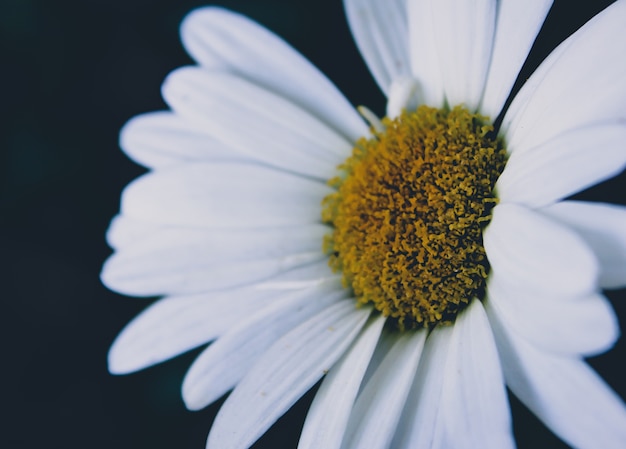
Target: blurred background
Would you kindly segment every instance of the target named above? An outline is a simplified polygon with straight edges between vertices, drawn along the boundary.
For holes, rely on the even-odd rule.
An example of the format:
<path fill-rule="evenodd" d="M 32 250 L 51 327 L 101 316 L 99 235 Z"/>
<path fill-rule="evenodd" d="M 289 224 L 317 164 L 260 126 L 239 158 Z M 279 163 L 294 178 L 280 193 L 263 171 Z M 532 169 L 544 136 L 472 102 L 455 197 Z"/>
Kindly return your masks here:
<path fill-rule="evenodd" d="M 118 148 L 118 129 L 130 118 L 139 113 L 166 108 L 160 96 L 160 84 L 169 71 L 191 62 L 179 42 L 178 25 L 189 10 L 207 3 L 196 0 L 0 0 L 1 91 L 2 131 L 0 135 L 0 238 L 2 302 L 2 404 L 4 411 L 0 447 L 20 449 L 42 447 L 50 449 L 151 448 L 201 449 L 220 402 L 200 412 L 186 412 L 179 393 L 183 374 L 198 351 L 130 376 L 111 376 L 106 369 L 107 348 L 123 326 L 149 302 L 123 297 L 104 289 L 98 277 L 101 264 L 110 252 L 103 238 L 110 219 L 117 211 L 121 189 L 144 170 L 127 159 Z M 213 2 L 244 13 L 282 36 L 330 77 L 355 105 L 365 104 L 382 116 L 385 103 L 352 42 L 340 0 L 295 1 L 289 0 L 226 0 Z M 520 78 L 525 79 L 550 50 L 611 1 L 563 1 L 556 2 Z M 295 448 L 300 428 L 313 395 L 309 393 L 258 442 L 255 448 Z M 515 431 L 519 448 L 566 447 L 512 398 Z M 626 398 L 626 347 L 622 338 L 611 352 L 589 361 L 622 397 Z M 579 195 L 586 199 L 626 203 L 626 178 L 625 174 Z M 626 293 L 622 291 L 609 293 L 622 325 L 626 325 Z"/>

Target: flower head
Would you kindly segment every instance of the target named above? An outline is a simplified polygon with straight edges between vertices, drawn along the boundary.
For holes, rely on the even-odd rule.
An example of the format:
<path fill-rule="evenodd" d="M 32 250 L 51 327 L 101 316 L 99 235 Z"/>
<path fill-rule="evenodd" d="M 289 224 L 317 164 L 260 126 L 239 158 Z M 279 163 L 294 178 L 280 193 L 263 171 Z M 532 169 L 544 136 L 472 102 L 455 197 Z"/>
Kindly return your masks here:
<path fill-rule="evenodd" d="M 387 100 L 386 118 L 379 119 L 367 108 L 354 109 L 325 77 L 278 37 L 238 14 L 212 7 L 193 11 L 181 26 L 184 45 L 199 65 L 177 70 L 167 78 L 162 91 L 171 111 L 140 115 L 122 130 L 122 149 L 151 170 L 124 190 L 120 215 L 111 224 L 107 239 L 115 251 L 103 268 L 102 279 L 111 289 L 134 296 L 162 296 L 124 329 L 110 351 L 109 366 L 113 373 L 133 372 L 212 341 L 191 365 L 183 383 L 183 397 L 189 409 L 201 409 L 232 389 L 209 434 L 209 449 L 248 448 L 306 391 L 323 379 L 309 411 L 298 448 L 514 448 L 506 386 L 559 437 L 575 448 L 620 448 L 626 440 L 626 408 L 622 400 L 589 368 L 583 357 L 608 350 L 620 335 L 616 317 L 601 289 L 626 287 L 626 208 L 565 198 L 621 172 L 626 165 L 626 62 L 626 0 L 618 0 L 560 45 L 539 67 L 506 107 L 509 92 L 552 3 L 547 0 L 514 1 L 344 0 L 348 20 L 359 49 Z"/>

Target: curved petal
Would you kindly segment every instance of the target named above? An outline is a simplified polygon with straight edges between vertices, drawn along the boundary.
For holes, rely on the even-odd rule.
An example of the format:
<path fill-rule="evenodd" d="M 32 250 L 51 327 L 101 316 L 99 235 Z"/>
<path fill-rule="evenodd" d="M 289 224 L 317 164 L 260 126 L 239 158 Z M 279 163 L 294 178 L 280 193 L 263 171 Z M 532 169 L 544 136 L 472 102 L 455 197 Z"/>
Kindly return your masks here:
<path fill-rule="evenodd" d="M 291 101 L 311 113 L 341 134 L 351 142 L 356 142 L 361 136 L 368 135 L 367 126 L 345 98 L 329 80 L 316 68 L 284 41 L 263 27 L 241 15 L 216 7 L 208 7 L 195 10 L 187 16 L 181 27 L 182 39 L 186 49 L 199 64 L 205 67 L 234 73 Z"/>
<path fill-rule="evenodd" d="M 503 201 L 523 204 L 533 208 L 546 205 L 617 175 L 626 167 L 626 151 L 624 147 L 626 140 L 626 120 L 614 123 L 606 123 L 591 125 L 568 131 L 533 148 L 520 152 L 516 151 L 512 153 L 503 172 L 495 184 L 496 192 Z"/>
<path fill-rule="evenodd" d="M 325 181 L 333 177 L 337 167 L 351 152 L 352 144 L 310 113 L 276 94 L 235 75 L 222 72 L 211 72 L 199 68 L 185 67 L 171 73 L 163 84 L 163 95 L 170 107 L 219 141 L 254 159 L 286 170 L 321 179 Z"/>
<path fill-rule="evenodd" d="M 598 271 L 598 263 L 589 247 L 575 232 L 538 213 L 514 204 L 500 204 L 494 208 L 492 221 L 485 230 L 483 236 L 484 245 L 493 275 L 507 280 L 509 286 L 531 294 L 535 293 L 543 296 L 578 297 L 583 296 L 596 290 Z"/>
<path fill-rule="evenodd" d="M 333 191 L 324 184 L 266 167 L 246 164 L 205 164 L 197 163 L 173 167 L 146 174 L 128 185 L 122 195 L 122 214 L 134 219 L 162 225 L 175 225 L 184 227 L 247 228 L 290 225 L 320 222 L 320 206 L 322 199 Z"/>
<path fill-rule="evenodd" d="M 389 0 L 382 2 L 375 0 L 344 0 L 344 6 L 352 34 L 362 55 L 383 93 L 389 95 L 390 87 L 394 80 L 410 75 L 408 44 L 408 32 L 406 14 L 406 0 Z"/>
<path fill-rule="evenodd" d="M 616 449 L 622 448 L 626 439 L 626 405 L 598 375 L 582 360 L 576 357 L 566 357 L 545 353 L 537 349 L 517 336 L 501 321 L 488 302 L 487 310 L 495 337 L 507 384 L 514 394 L 549 428 L 563 440 L 573 447 L 584 449 L 593 449 L 597 448 Z"/>
<path fill-rule="evenodd" d="M 591 203 L 575 201 L 563 201 L 542 209 L 541 212 L 558 221 L 574 229 L 592 249 L 598 260 L 600 265 L 599 285 L 603 288 L 620 288 L 626 286 L 626 207 L 609 204 Z"/>
<path fill-rule="evenodd" d="M 514 84 L 518 74 L 551 7 L 553 0 L 528 0 L 521 2 L 517 0 L 502 0 L 497 3 L 497 10 L 495 34 L 492 55 L 480 109 L 481 113 L 489 116 L 493 121 L 498 116 Z"/>
<path fill-rule="evenodd" d="M 380 365 L 395 342 L 396 332 L 393 328 L 383 328 L 382 332 L 368 366 L 364 374 L 359 391 L 359 394 L 368 383 L 371 378 L 378 369 Z"/>
<path fill-rule="evenodd" d="M 318 224 L 254 229 L 199 229 L 175 227 L 159 230 L 117 251 L 106 261 L 102 273 L 102 281 L 111 289 L 131 295 L 150 296 L 169 294 L 192 293 L 226 288 L 266 279 L 275 274 L 325 258 L 321 250 L 321 243 L 325 234 L 329 232 L 326 226 Z"/>
<path fill-rule="evenodd" d="M 511 104 L 509 104 L 500 127 L 499 133 L 505 137 L 511 135 L 511 124 L 524 113 L 529 103 L 528 99 L 532 98 L 536 91 L 550 72 L 552 68 L 561 57 L 575 41 L 579 39 L 580 35 L 575 33 L 554 49 L 541 63 L 532 74 L 532 76 L 525 81 L 521 89 L 515 96 Z M 506 150 L 511 153 L 513 149 L 508 141 Z M 523 145 L 521 148 L 515 148 L 516 151 L 524 151 Z"/>
<path fill-rule="evenodd" d="M 265 353 L 233 391 L 221 408 L 215 420 L 207 442 L 207 449 L 231 449 L 249 447 L 290 407 L 327 372 L 344 353 L 358 334 L 371 312 L 370 308 L 355 309 L 353 301 L 345 300 L 331 306 L 282 337 Z"/>
<path fill-rule="evenodd" d="M 186 407 L 191 410 L 199 410 L 210 404 L 235 386 L 269 347 L 290 330 L 332 304 L 346 297 L 346 293 L 339 283 L 332 283 L 322 286 L 292 292 L 279 298 L 255 314 L 246 313 L 243 320 L 222 336 L 199 355 L 189 369 L 183 382 L 182 392 Z"/>
<path fill-rule="evenodd" d="M 125 124 L 121 131 L 120 138 L 120 146 L 127 155 L 136 162 L 148 168 L 159 168 L 184 162 L 203 161 L 211 162 L 218 161 L 245 161 L 250 159 L 211 137 L 200 128 L 184 118 L 169 111 L 161 111 L 140 115 L 133 118 Z"/>
<path fill-rule="evenodd" d="M 488 297 L 493 309 L 508 326 L 541 350 L 570 355 L 574 354 L 588 356 L 598 354 L 610 349 L 620 335 L 619 327 L 616 316 L 609 302 L 603 295 L 596 293 L 588 294 L 582 297 L 562 298 L 531 294 L 507 286 L 506 281 L 494 275 L 488 285 Z"/>
<path fill-rule="evenodd" d="M 590 124 L 623 118 L 626 113 L 626 57 L 626 41 L 623 37 L 623 31 L 626 24 L 626 3 L 618 0 L 592 19 L 562 44 L 565 48 L 556 59 L 549 62 L 551 66 L 548 71 L 538 69 L 540 79 L 538 84 L 533 82 L 528 93 L 523 86 L 514 100 L 510 111 L 517 112 L 505 118 L 506 138 L 511 151 L 526 151 L 566 131 Z"/>
<path fill-rule="evenodd" d="M 441 399 L 445 366 L 450 348 L 453 330 L 454 326 L 441 326 L 435 328 L 428 336 L 412 387 L 408 395 L 406 403 L 392 442 L 391 447 L 399 449 L 430 449 L 437 441 L 441 441 L 443 431 L 441 413 Z"/>
<path fill-rule="evenodd" d="M 491 58 L 496 16 L 496 0 L 477 0 L 470 2 L 463 0 L 437 0 L 432 2 L 436 46 L 438 55 L 445 96 L 448 104 L 452 107 L 463 103 L 469 110 L 477 110 L 482 97 Z"/>
<path fill-rule="evenodd" d="M 115 374 L 125 374 L 148 367 L 183 353 L 218 337 L 239 321 L 242 315 L 253 313 L 275 300 L 280 294 L 268 291 L 258 291 L 248 286 L 241 288 L 211 293 L 185 296 L 172 296 L 158 300 L 132 320 L 120 333 L 111 347 L 108 357 L 109 370 Z"/>
<path fill-rule="evenodd" d="M 516 448 L 513 439 L 510 411 L 501 367 L 493 335 L 486 314 L 480 301 L 473 300 L 468 309 L 460 314 L 454 324 L 446 365 L 442 375 L 444 379 L 441 400 L 441 415 L 444 428 L 441 441 L 432 448 L 473 449 L 477 448 L 492 449 Z"/>
<path fill-rule="evenodd" d="M 358 396 L 349 419 L 341 449 L 355 449 L 366 447 L 373 449 L 386 449 L 390 445 L 415 375 L 427 334 L 426 329 L 412 333 L 406 332 L 396 337 L 393 345 L 373 375 Z"/>
<path fill-rule="evenodd" d="M 339 449 L 343 438 L 351 411 L 365 372 L 380 336 L 386 318 L 379 313 L 376 317 L 371 317 L 360 334 L 343 356 L 331 369 L 322 382 L 309 409 L 298 445 L 298 449 Z"/>

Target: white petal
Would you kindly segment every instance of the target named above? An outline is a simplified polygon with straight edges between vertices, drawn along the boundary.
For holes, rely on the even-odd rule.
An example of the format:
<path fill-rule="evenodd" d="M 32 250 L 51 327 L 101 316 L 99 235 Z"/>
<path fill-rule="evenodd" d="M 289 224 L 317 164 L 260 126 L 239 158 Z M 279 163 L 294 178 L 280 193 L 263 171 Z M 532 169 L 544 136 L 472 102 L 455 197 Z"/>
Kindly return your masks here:
<path fill-rule="evenodd" d="M 441 415 L 441 399 L 445 366 L 450 347 L 453 326 L 441 326 L 435 328 L 428 336 L 413 385 L 409 394 L 391 446 L 395 449 L 431 449 L 436 442 L 441 441 L 443 429 Z"/>
<path fill-rule="evenodd" d="M 367 127 L 345 98 L 329 80 L 311 64 L 284 41 L 258 24 L 238 14 L 217 7 L 209 7 L 196 10 L 185 19 L 181 27 L 182 39 L 186 48 L 195 60 L 205 67 L 231 72 L 249 80 L 292 101 L 311 113 L 344 136 L 351 143 L 368 134 Z"/>
<path fill-rule="evenodd" d="M 382 2 L 375 0 L 344 0 L 344 6 L 352 34 L 364 59 L 382 91 L 388 95 L 393 80 L 410 75 L 408 47 L 408 33 L 405 0 L 389 0 Z"/>
<path fill-rule="evenodd" d="M 480 301 L 474 300 L 467 309 L 458 316 L 454 325 L 445 368 L 443 372 L 444 382 L 442 390 L 441 405 L 444 430 L 439 448 L 472 449 L 478 448 L 491 449 L 515 448 L 512 432 L 510 412 L 500 363 L 493 335 L 486 314 Z"/>
<path fill-rule="evenodd" d="M 122 215 L 117 215 L 112 220 L 107 231 L 106 236 L 107 242 L 111 248 L 116 249 L 133 244 L 139 240 L 163 228 L 162 226 L 154 223 L 145 222 L 127 217 Z"/>
<path fill-rule="evenodd" d="M 330 307 L 285 335 L 272 346 L 237 386 L 220 409 L 208 438 L 207 449 L 240 449 L 249 447 L 290 407 L 328 371 L 343 354 L 357 335 L 369 316 L 371 309 L 367 308 L 355 309 L 354 302 L 346 299 Z"/>
<path fill-rule="evenodd" d="M 626 57 L 626 39 L 622 38 L 626 23 L 626 2 L 618 1 L 593 18 L 564 43 L 565 48 L 557 59 L 549 61 L 550 67 L 549 71 L 538 69 L 539 83 L 532 82 L 529 93 L 522 88 L 511 106 L 511 116 L 505 119 L 506 138 L 511 151 L 524 151 L 568 130 L 594 123 L 598 123 L 623 118 L 626 111 Z"/>
<path fill-rule="evenodd" d="M 375 318 L 371 317 L 359 336 L 345 354 L 331 369 L 322 382 L 309 409 L 298 445 L 298 449 L 339 449 L 348 421 L 351 411 L 365 372 L 380 336 L 386 318 L 379 314 Z"/>
<path fill-rule="evenodd" d="M 328 264 L 328 258 L 323 260 L 305 265 L 279 274 L 265 281 L 260 282 L 256 284 L 258 289 L 281 290 L 286 290 L 306 288 L 334 279 L 341 279 L 341 274 L 334 273 Z"/>
<path fill-rule="evenodd" d="M 256 313 L 242 315 L 244 318 L 205 350 L 192 364 L 185 377 L 182 388 L 183 398 L 188 409 L 198 410 L 213 402 L 236 385 L 271 345 L 293 328 L 330 305 L 346 297 L 346 292 L 338 282 L 323 286 L 289 293 L 278 299 L 268 306 Z"/>
<path fill-rule="evenodd" d="M 510 135 L 511 131 L 511 124 L 525 112 L 526 108 L 529 104 L 528 99 L 532 98 L 534 94 L 550 71 L 554 65 L 574 42 L 581 36 L 575 33 L 558 46 L 546 57 L 532 74 L 532 76 L 525 81 L 521 89 L 515 96 L 512 102 L 508 107 L 505 114 L 499 131 L 501 135 L 506 136 Z M 510 142 L 507 142 L 507 152 L 511 152 Z M 517 151 L 523 151 L 524 147 L 515 149 Z"/>
<path fill-rule="evenodd" d="M 604 123 L 582 127 L 566 132 L 530 149 L 523 151 L 516 151 L 512 153 L 503 172 L 497 182 L 495 187 L 499 197 L 504 201 L 518 203 L 533 207 L 546 205 L 617 175 L 626 167 L 626 120 L 615 123 Z"/>
<path fill-rule="evenodd" d="M 599 283 L 602 288 L 620 288 L 626 286 L 626 207 L 608 204 L 590 203 L 575 201 L 565 201 L 543 208 L 541 212 L 562 223 L 574 229 L 593 250 L 600 264 L 600 272 Z"/>
<path fill-rule="evenodd" d="M 561 298 L 532 293 L 508 286 L 504 280 L 497 276 L 493 276 L 488 285 L 488 297 L 493 308 L 507 325 L 540 349 L 563 354 L 579 354 L 587 356 L 605 352 L 614 344 L 620 334 L 616 316 L 608 300 L 600 293 L 591 293 L 581 297 Z"/>
<path fill-rule="evenodd" d="M 241 317 L 258 311 L 280 295 L 269 291 L 256 291 L 250 286 L 241 288 L 211 293 L 186 296 L 173 296 L 159 300 L 146 309 L 127 325 L 117 337 L 109 352 L 109 369 L 112 373 L 121 374 L 132 372 L 161 362 L 214 339 L 241 320 Z"/>
<path fill-rule="evenodd" d="M 349 420 L 344 439 L 341 449 L 351 449 L 367 447 L 371 449 L 386 449 L 390 444 L 402 413 L 403 407 L 414 379 L 426 337 L 428 331 L 422 330 L 418 332 L 406 332 L 398 335 L 388 353 L 357 398 Z"/>
<path fill-rule="evenodd" d="M 390 118 L 396 118 L 405 110 L 410 111 L 415 110 L 423 99 L 423 93 L 419 84 L 414 78 L 408 77 L 404 77 L 402 78 L 397 78 L 391 85 L 388 95 L 388 100 L 386 108 L 386 116 Z M 381 130 L 384 131 L 384 126 L 381 126 Z"/>
<path fill-rule="evenodd" d="M 513 204 L 500 204 L 493 209 L 493 218 L 483 234 L 484 245 L 493 275 L 507 280 L 508 285 L 529 293 L 535 292 L 544 296 L 577 297 L 595 291 L 598 272 L 597 260 L 588 246 L 576 233 L 536 212 Z"/>
<path fill-rule="evenodd" d="M 500 0 L 497 5 L 497 13 L 495 35 L 491 60 L 480 111 L 494 120 L 499 114 L 508 96 L 522 66 L 553 2 L 552 0 L 528 0 L 521 2 L 517 0 Z"/>
<path fill-rule="evenodd" d="M 444 92 L 438 52 L 435 42 L 435 36 L 436 24 L 433 17 L 433 0 L 424 1 L 407 1 L 407 8 L 409 27 L 409 50 L 412 75 L 417 80 L 422 96 L 420 102 L 433 107 L 444 107 Z"/>
<path fill-rule="evenodd" d="M 564 357 L 542 352 L 512 333 L 491 309 L 487 302 L 487 310 L 495 336 L 507 384 L 516 396 L 551 430 L 571 446 L 582 449 L 622 449 L 626 440 L 626 408 L 624 403 L 584 361 L 575 357 Z"/>
<path fill-rule="evenodd" d="M 294 172 L 326 180 L 334 176 L 337 166 L 350 154 L 352 144 L 314 116 L 299 106 L 274 93 L 235 75 L 222 72 L 212 72 L 197 68 L 185 67 L 170 73 L 163 86 L 163 96 L 172 108 L 221 142 L 250 157 L 268 164 Z"/>
<path fill-rule="evenodd" d="M 115 252 L 105 263 L 102 274 L 102 280 L 109 288 L 129 295 L 150 296 L 169 294 L 192 293 L 226 288 L 266 279 L 278 273 L 326 258 L 321 249 L 323 237 L 329 232 L 327 227 L 319 224 L 284 227 L 245 229 L 206 229 L 173 227 L 161 229 Z"/>
<path fill-rule="evenodd" d="M 384 328 L 382 332 L 379 340 L 373 353 L 369 364 L 363 377 L 359 391 L 359 395 L 371 378 L 378 369 L 380 365 L 393 345 L 397 336 L 397 332 L 391 328 Z"/>
<path fill-rule="evenodd" d="M 477 0 L 470 2 L 463 0 L 433 0 L 433 15 L 436 47 L 438 54 L 445 96 L 448 104 L 452 107 L 463 103 L 470 111 L 478 108 L 482 97 L 492 52 L 493 38 L 495 29 L 496 5 L 496 0 Z"/>
<path fill-rule="evenodd" d="M 125 124 L 120 135 L 120 145 L 126 154 L 136 162 L 149 168 L 157 168 L 184 162 L 203 161 L 209 162 L 222 161 L 242 161 L 250 159 L 238 153 L 224 144 L 214 139 L 200 128 L 184 118 L 171 112 L 156 112 L 137 116 Z"/>
<path fill-rule="evenodd" d="M 333 190 L 323 184 L 287 173 L 260 166 L 241 164 L 203 164 L 198 163 L 174 167 L 147 174 L 137 179 L 127 186 L 122 195 L 122 214 L 135 219 L 163 225 L 196 226 L 207 226 L 223 228 L 247 228 L 320 222 L 321 200 Z"/>

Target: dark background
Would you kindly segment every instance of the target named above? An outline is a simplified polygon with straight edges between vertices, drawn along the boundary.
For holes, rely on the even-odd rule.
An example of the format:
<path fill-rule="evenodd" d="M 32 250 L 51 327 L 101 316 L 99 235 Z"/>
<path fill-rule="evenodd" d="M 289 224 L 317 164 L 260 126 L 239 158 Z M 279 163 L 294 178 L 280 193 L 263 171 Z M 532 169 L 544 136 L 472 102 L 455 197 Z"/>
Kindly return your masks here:
<path fill-rule="evenodd" d="M 0 138 L 0 244 L 2 309 L 0 313 L 2 409 L 0 448 L 105 448 L 204 448 L 206 435 L 220 403 L 196 413 L 185 411 L 179 391 L 183 374 L 197 351 L 140 373 L 118 377 L 107 374 L 106 351 L 119 330 L 148 303 L 142 300 L 125 298 L 106 290 L 97 279 L 101 264 L 110 252 L 103 238 L 110 218 L 117 212 L 121 188 L 144 171 L 124 157 L 117 145 L 119 127 L 133 115 L 166 107 L 160 97 L 160 85 L 168 71 L 191 62 L 179 42 L 178 25 L 188 10 L 206 3 L 195 0 L 0 0 L 0 109 L 2 116 Z M 340 0 L 297 1 L 289 0 L 235 0 L 215 2 L 246 14 L 281 35 L 324 71 L 355 105 L 366 104 L 381 116 L 385 104 L 350 38 Z M 520 78 L 526 78 L 546 53 L 610 1 L 558 1 Z M 294 448 L 312 394 L 306 395 L 255 447 Z M 565 447 L 513 399 L 514 426 L 520 448 Z M 622 339 L 612 351 L 590 362 L 621 396 L 626 398 L 626 346 Z M 582 194 L 581 198 L 626 203 L 626 175 L 617 178 Z M 625 292 L 609 293 L 623 326 L 626 322 Z"/>

